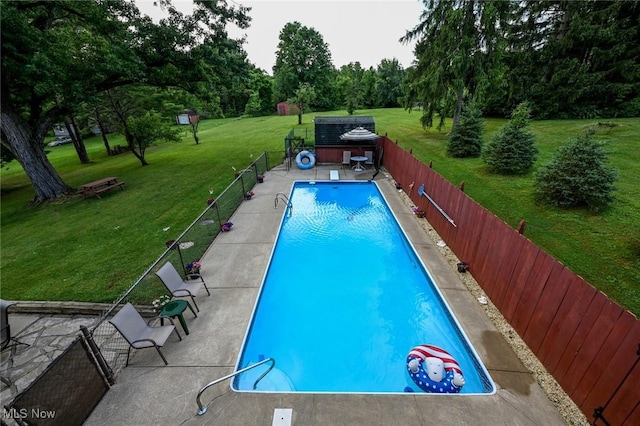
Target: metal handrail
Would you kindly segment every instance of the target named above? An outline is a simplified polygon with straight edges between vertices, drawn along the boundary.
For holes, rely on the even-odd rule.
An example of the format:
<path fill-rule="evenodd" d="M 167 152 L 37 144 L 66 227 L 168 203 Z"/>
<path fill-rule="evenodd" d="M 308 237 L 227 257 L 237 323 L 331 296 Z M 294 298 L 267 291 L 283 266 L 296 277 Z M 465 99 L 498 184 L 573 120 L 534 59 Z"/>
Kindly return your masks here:
<path fill-rule="evenodd" d="M 293 207 L 292 203 L 290 202 L 288 197 L 284 194 L 284 193 L 280 192 L 276 194 L 274 201 L 274 208 L 277 208 L 278 205 L 278 201 L 281 200 L 285 202 L 289 211 L 289 215 L 291 215 Z"/>
<path fill-rule="evenodd" d="M 203 405 L 200 398 L 202 393 L 207 389 L 212 386 L 230 378 L 254 368 L 267 362 L 272 362 L 271 366 L 255 381 L 253 385 L 253 389 L 255 390 L 257 385 L 260 380 L 266 376 L 275 366 L 275 358 L 267 358 L 255 364 L 249 366 L 209 383 L 202 388 L 198 393 L 196 399 L 199 408 L 197 414 L 202 415 L 206 413 L 207 407 Z"/>

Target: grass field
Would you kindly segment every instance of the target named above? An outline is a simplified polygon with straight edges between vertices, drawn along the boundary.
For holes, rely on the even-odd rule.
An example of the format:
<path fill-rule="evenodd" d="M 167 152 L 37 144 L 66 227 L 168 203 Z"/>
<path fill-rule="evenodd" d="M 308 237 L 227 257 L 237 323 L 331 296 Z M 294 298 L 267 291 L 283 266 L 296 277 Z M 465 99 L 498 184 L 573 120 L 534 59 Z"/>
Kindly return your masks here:
<path fill-rule="evenodd" d="M 28 205 L 34 193 L 19 165 L 14 162 L 1 172 L 2 207 L 1 290 L 3 298 L 25 300 L 113 301 L 165 250 L 164 242 L 179 235 L 205 207 L 210 188 L 218 195 L 235 177 L 232 167 L 243 168 L 264 151 L 280 156 L 284 148 L 284 138 L 292 127 L 311 127 L 313 115 L 346 115 L 343 111 L 305 115 L 303 126 L 297 126 L 297 117 L 266 117 L 202 121 L 197 146 L 187 133 L 181 143 L 165 143 L 149 148 L 146 155 L 149 165 L 144 167 L 130 153 L 112 157 L 105 155 L 101 139 L 96 137 L 85 141 L 92 163 L 80 165 L 72 145 L 49 148 L 49 158 L 65 181 L 73 187 L 111 174 L 126 182 L 126 190 L 109 192 L 102 200 L 95 198 L 84 200 L 77 196 L 40 206 Z M 419 112 L 390 109 L 384 110 L 359 111 L 359 115 L 371 115 L 375 118 L 377 133 L 387 135 L 424 162 L 433 161 L 433 168 L 456 185 L 464 180 L 466 193 L 514 227 L 523 219 L 528 223 L 524 234 L 585 279 L 636 314 L 640 313 L 640 178 L 637 145 L 640 135 L 640 119 L 609 120 L 617 126 L 599 128 L 596 139 L 608 141 L 611 165 L 619 170 L 617 202 L 600 214 L 579 210 L 562 210 L 533 203 L 532 174 L 519 177 L 503 177 L 488 173 L 480 159 L 453 159 L 446 156 L 446 129 L 424 131 L 419 124 Z M 549 161 L 559 146 L 595 122 L 589 120 L 533 121 L 531 127 L 540 151 L 536 167 Z M 485 142 L 504 124 L 505 120 L 487 119 L 485 133 Z M 125 145 L 121 137 L 109 135 L 110 143 Z"/>

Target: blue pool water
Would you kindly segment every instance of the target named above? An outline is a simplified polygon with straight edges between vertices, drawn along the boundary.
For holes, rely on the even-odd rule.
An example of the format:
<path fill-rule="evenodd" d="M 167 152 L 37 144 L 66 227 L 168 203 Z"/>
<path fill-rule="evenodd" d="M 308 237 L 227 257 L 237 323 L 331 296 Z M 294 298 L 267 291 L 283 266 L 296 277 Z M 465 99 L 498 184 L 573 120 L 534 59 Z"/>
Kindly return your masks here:
<path fill-rule="evenodd" d="M 237 370 L 268 357 L 276 359 L 276 368 L 258 383 L 257 390 L 284 392 L 402 393 L 407 385 L 419 393 L 406 371 L 406 356 L 413 347 L 424 343 L 438 346 L 449 352 L 460 364 L 466 381 L 461 394 L 495 393 L 494 384 L 442 298 L 388 206 L 375 182 L 295 182 L 290 198 L 293 209 L 284 213 L 280 229 L 238 361 Z M 236 390 L 252 390 L 254 381 L 266 370 L 266 364 L 235 377 L 232 387 Z"/>

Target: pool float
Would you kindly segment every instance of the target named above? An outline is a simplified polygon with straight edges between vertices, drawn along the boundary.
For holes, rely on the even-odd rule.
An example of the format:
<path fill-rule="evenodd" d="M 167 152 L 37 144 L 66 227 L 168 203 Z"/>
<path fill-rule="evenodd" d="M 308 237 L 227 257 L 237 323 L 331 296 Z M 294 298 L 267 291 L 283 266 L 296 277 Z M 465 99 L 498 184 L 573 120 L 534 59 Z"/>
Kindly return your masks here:
<path fill-rule="evenodd" d="M 308 151 L 304 150 L 298 153 L 295 159 L 296 163 L 300 169 L 308 169 L 312 168 L 315 164 L 316 160 L 314 154 Z"/>
<path fill-rule="evenodd" d="M 459 393 L 465 382 L 462 372 L 458 363 L 449 353 L 438 347 L 431 345 L 420 345 L 413 348 L 409 353 L 407 357 L 407 369 L 410 377 L 419 388 L 428 393 Z"/>

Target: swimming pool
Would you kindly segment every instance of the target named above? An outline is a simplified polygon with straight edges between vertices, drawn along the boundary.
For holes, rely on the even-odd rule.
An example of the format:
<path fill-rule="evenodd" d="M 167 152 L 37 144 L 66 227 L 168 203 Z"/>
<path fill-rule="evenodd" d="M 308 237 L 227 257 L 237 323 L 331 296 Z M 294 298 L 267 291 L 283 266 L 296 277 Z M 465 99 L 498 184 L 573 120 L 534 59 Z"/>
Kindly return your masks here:
<path fill-rule="evenodd" d="M 448 351 L 460 364 L 466 381 L 461 394 L 490 394 L 495 392 L 495 386 L 484 366 L 461 329 L 387 204 L 375 182 L 357 181 L 335 182 L 319 181 L 311 182 L 295 181 L 290 196 L 292 209 L 284 212 L 280 228 L 262 284 L 236 367 L 243 368 L 265 358 L 274 358 L 277 366 L 258 383 L 257 391 L 286 392 L 376 393 L 403 393 L 406 387 L 421 392 L 409 377 L 406 367 L 407 354 L 415 346 L 422 344 L 435 345 Z M 231 386 L 236 391 L 252 391 L 253 383 L 267 369 L 264 365 L 237 376 Z"/>

